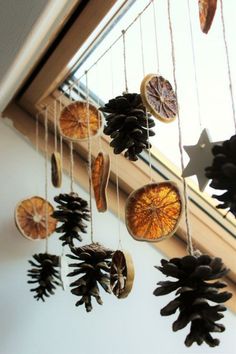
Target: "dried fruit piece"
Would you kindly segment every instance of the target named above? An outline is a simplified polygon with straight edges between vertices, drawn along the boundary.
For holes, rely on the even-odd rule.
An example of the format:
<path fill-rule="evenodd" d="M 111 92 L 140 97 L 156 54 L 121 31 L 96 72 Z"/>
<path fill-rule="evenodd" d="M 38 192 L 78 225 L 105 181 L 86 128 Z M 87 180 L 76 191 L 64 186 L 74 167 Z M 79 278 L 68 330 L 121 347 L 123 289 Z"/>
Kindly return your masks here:
<path fill-rule="evenodd" d="M 169 81 L 168 81 L 161 76 L 158 76 L 154 74 L 149 74 L 143 78 L 140 89 L 143 103 L 151 114 L 158 119 L 166 123 L 173 121 L 176 117 L 178 108 L 176 95 Z"/>
<path fill-rule="evenodd" d="M 102 125 L 102 118 L 101 114 L 95 106 L 90 103 L 87 106 L 87 102 L 77 101 L 70 104 L 63 109 L 60 116 L 59 121 L 59 126 L 60 134 L 67 139 L 72 141 L 83 140 L 87 139 L 89 135 L 92 137 L 96 136 L 99 132 Z M 88 132 L 88 120 L 90 128 Z"/>
<path fill-rule="evenodd" d="M 131 290 L 133 285 L 134 277 L 134 267 L 131 255 L 127 252 L 123 252 L 119 250 L 114 253 L 112 260 L 110 274 L 110 279 L 111 289 L 114 294 L 118 298 L 123 298 L 127 297 Z"/>
<path fill-rule="evenodd" d="M 51 178 L 53 186 L 58 188 L 61 187 L 62 179 L 61 159 L 60 153 L 56 152 L 54 152 L 51 157 Z"/>
<path fill-rule="evenodd" d="M 48 202 L 42 198 L 37 196 L 21 201 L 16 207 L 15 212 L 15 219 L 16 225 L 21 234 L 25 237 L 32 240 L 39 239 L 43 239 L 51 235 L 55 231 L 56 227 L 57 221 L 51 216 L 54 210 L 53 206 Z M 48 229 L 46 233 L 46 222 L 48 219 Z"/>
<path fill-rule="evenodd" d="M 150 183 L 131 193 L 126 202 L 125 213 L 126 225 L 128 230 L 132 237 L 139 241 L 145 241 L 154 242 L 162 240 L 171 236 L 176 231 L 182 212 L 182 202 L 180 192 L 174 182 L 164 182 L 160 183 Z"/>
<path fill-rule="evenodd" d="M 107 209 L 107 202 L 106 191 L 109 178 L 110 170 L 110 160 L 109 155 L 102 152 L 99 152 L 99 153 L 96 158 L 93 162 L 92 167 L 92 182 L 97 208 L 99 212 L 105 212 Z"/>
<path fill-rule="evenodd" d="M 210 28 L 213 21 L 216 10 L 217 4 L 217 0 L 200 0 L 198 1 L 199 9 L 199 14 L 200 24 L 202 32 L 206 33 L 207 34 Z"/>

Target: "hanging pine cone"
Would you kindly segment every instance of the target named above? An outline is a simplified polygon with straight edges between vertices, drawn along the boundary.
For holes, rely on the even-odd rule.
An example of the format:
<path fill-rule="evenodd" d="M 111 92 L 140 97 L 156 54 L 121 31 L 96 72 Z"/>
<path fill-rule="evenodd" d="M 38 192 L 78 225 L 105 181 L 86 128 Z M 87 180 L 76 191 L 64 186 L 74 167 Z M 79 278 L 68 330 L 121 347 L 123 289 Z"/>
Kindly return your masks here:
<path fill-rule="evenodd" d="M 90 219 L 90 215 L 87 201 L 86 201 L 79 197 L 77 193 L 72 193 L 68 194 L 61 194 L 53 199 L 58 203 L 59 203 L 58 210 L 54 211 L 53 217 L 63 224 L 60 227 L 56 228 L 56 232 L 64 234 L 59 238 L 62 242 L 63 241 L 62 245 L 69 245 L 70 247 L 74 247 L 74 240 L 82 241 L 81 233 L 86 233 L 87 226 L 84 222 L 84 220 L 89 221 Z"/>
<path fill-rule="evenodd" d="M 149 129 L 155 126 L 154 121 L 146 111 L 140 95 L 135 93 L 125 93 L 122 95 L 110 100 L 105 106 L 100 108 L 101 111 L 107 113 L 106 118 L 106 125 L 104 129 L 104 134 L 109 135 L 112 139 L 110 144 L 113 148 L 115 154 L 119 154 L 125 150 L 125 157 L 135 162 L 143 149 L 147 149 L 151 147 L 150 143 L 148 143 L 148 136 L 155 136 L 154 130 Z M 148 124 L 148 130 L 147 127 L 147 122 Z"/>
<path fill-rule="evenodd" d="M 40 253 L 33 256 L 34 261 L 29 260 L 29 262 L 34 268 L 28 270 L 28 276 L 33 279 L 28 281 L 29 284 L 35 284 L 39 285 L 35 288 L 31 289 L 31 291 L 37 293 L 33 296 L 38 300 L 45 301 L 44 297 L 48 297 L 54 294 L 55 287 L 61 285 L 59 272 L 57 268 L 59 267 L 59 256 L 52 255 L 45 253 L 44 254 Z"/>
<path fill-rule="evenodd" d="M 68 274 L 68 276 L 76 276 L 81 274 L 81 277 L 69 285 L 74 289 L 71 290 L 72 294 L 82 297 L 77 301 L 76 306 L 81 306 L 79 305 L 85 304 L 86 311 L 89 312 L 92 310 L 92 306 L 91 299 L 93 296 L 96 299 L 98 304 L 102 305 L 102 302 L 98 285 L 101 285 L 106 292 L 111 293 L 110 286 L 110 275 L 109 275 L 111 263 L 111 258 L 113 254 L 113 251 L 104 247 L 98 243 L 94 243 L 78 248 L 71 249 L 73 255 L 69 254 L 68 257 L 75 260 L 81 262 L 68 265 L 71 267 L 75 267 L 74 271 Z"/>
<path fill-rule="evenodd" d="M 198 257 L 190 256 L 186 256 L 182 258 L 174 258 L 169 261 L 162 259 L 161 266 L 156 267 L 164 274 L 178 279 L 175 281 L 162 281 L 158 283 L 159 287 L 154 292 L 155 296 L 165 295 L 177 290 L 176 294 L 178 296 L 160 311 L 162 316 L 168 316 L 174 314 L 179 308 L 179 315 L 177 319 L 173 324 L 173 331 L 177 331 L 187 326 L 191 321 L 190 333 L 186 336 L 185 344 L 188 348 L 195 342 L 199 345 L 205 342 L 212 347 L 219 345 L 219 340 L 212 338 L 210 332 L 223 332 L 226 328 L 221 324 L 215 323 L 224 316 L 221 312 L 227 309 L 221 305 L 211 306 L 208 302 L 222 303 L 231 298 L 232 294 L 228 292 L 218 292 L 227 285 L 221 281 L 209 282 L 219 278 L 225 275 L 228 271 L 224 266 L 220 258 L 212 258 L 207 255 L 202 255 Z"/>
<path fill-rule="evenodd" d="M 214 156 L 212 166 L 205 168 L 207 178 L 212 179 L 210 186 L 215 189 L 221 190 L 225 190 L 227 191 L 220 195 L 213 195 L 212 197 L 216 199 L 223 203 L 217 206 L 217 208 L 222 209 L 229 209 L 233 214 L 236 218 L 236 134 L 228 140 L 224 141 L 222 145 L 215 145 L 212 150 Z"/>

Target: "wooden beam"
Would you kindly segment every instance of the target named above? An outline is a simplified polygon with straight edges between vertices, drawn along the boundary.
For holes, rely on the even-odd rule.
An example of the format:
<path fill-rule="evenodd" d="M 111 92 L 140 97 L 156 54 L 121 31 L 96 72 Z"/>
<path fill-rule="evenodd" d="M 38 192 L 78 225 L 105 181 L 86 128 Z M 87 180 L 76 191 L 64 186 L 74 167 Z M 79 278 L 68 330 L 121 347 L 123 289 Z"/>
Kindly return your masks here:
<path fill-rule="evenodd" d="M 57 47 L 53 52 L 41 70 L 23 95 L 20 100 L 21 103 L 27 111 L 32 113 L 36 105 L 64 81 L 71 69 L 68 65 L 71 60 L 85 41 L 116 2 L 115 0 L 90 0 L 75 22 L 73 24 Z"/>
<path fill-rule="evenodd" d="M 236 259 L 235 255 L 236 245 L 236 241 L 226 233 L 221 232 L 207 217 L 204 213 L 198 210 L 190 203 L 192 230 L 194 242 L 199 249 L 212 255 L 222 257 L 225 263 L 231 270 L 226 280 L 228 284 L 228 288 L 236 297 Z M 132 189 L 138 188 L 149 181 L 149 172 L 145 163 L 141 161 L 137 163 L 131 163 L 125 159 L 122 155 L 118 155 L 119 174 L 122 189 L 120 193 L 121 216 L 124 221 L 124 208 L 127 195 Z M 3 116 L 11 119 L 15 128 L 30 140 L 33 145 L 35 145 L 35 119 L 22 110 L 17 104 L 12 103 L 3 114 Z M 184 220 L 182 220 L 175 236 L 169 239 L 152 245 L 168 257 L 181 256 L 186 255 L 186 245 L 185 238 L 181 239 L 179 236 L 185 237 L 185 229 Z M 74 145 L 74 164 L 75 181 L 79 183 L 84 189 L 88 190 L 87 159 L 87 143 L 78 143 Z M 108 188 L 109 209 L 117 215 L 116 192 L 114 174 L 112 174 Z M 49 154 L 54 151 L 53 120 L 53 112 L 51 107 L 48 115 L 50 124 L 49 143 Z M 63 145 L 64 157 L 63 164 L 64 172 L 69 173 L 69 149 L 68 145 L 65 141 Z M 43 124 L 40 124 L 39 131 L 39 148 L 43 153 L 44 149 L 44 129 Z M 114 170 L 115 158 L 111 151 L 107 139 L 102 140 L 103 149 L 110 153 L 112 167 Z M 233 297 L 226 305 L 236 312 L 236 303 Z M 96 140 L 92 145 L 92 154 L 95 155 L 98 150 L 98 143 Z M 53 96 L 47 98 L 47 103 L 55 101 Z M 155 171 L 154 179 L 158 181 L 161 179 Z"/>

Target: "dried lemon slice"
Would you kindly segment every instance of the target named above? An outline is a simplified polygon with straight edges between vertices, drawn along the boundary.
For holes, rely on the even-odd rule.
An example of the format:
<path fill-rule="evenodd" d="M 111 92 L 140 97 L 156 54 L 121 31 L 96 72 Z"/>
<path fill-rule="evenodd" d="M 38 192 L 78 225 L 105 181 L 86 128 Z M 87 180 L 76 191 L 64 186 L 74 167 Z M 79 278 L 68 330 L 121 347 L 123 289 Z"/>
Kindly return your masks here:
<path fill-rule="evenodd" d="M 107 198 L 106 193 L 110 172 L 110 160 L 109 155 L 102 152 L 99 152 L 99 153 L 96 158 L 93 162 L 92 167 L 92 182 L 96 204 L 97 208 L 99 212 L 105 212 L 107 209 Z"/>
<path fill-rule="evenodd" d="M 56 227 L 57 221 L 51 216 L 54 210 L 53 206 L 42 198 L 37 196 L 21 201 L 16 207 L 15 212 L 15 219 L 16 225 L 21 234 L 25 237 L 31 240 L 43 239 L 50 235 L 54 232 Z M 48 219 L 48 232 L 46 232 L 46 214 Z"/>
<path fill-rule="evenodd" d="M 182 212 L 182 201 L 180 193 L 175 183 L 171 182 L 163 182 L 161 183 L 150 183 L 131 193 L 127 200 L 125 210 L 125 217 L 127 229 L 133 238 L 140 241 L 145 241 L 154 242 L 162 240 L 171 236 L 176 231 Z"/>
<path fill-rule="evenodd" d="M 215 14 L 217 6 L 217 0 L 199 0 L 198 2 L 199 10 L 199 14 L 200 24 L 202 32 L 203 32 L 207 34 L 212 24 Z"/>
<path fill-rule="evenodd" d="M 90 103 L 87 106 L 87 102 L 78 101 L 70 104 L 63 109 L 60 116 L 59 121 L 59 130 L 61 135 L 67 139 L 71 141 L 75 141 L 88 139 L 89 134 L 92 137 L 96 136 L 100 131 L 102 126 L 102 115 L 95 106 Z M 89 132 L 88 129 L 88 121 L 89 123 Z"/>
<path fill-rule="evenodd" d="M 151 114 L 158 119 L 166 123 L 170 122 L 174 120 L 177 114 L 178 107 L 177 106 L 177 100 L 176 95 L 170 83 L 165 79 L 161 76 L 158 76 L 154 74 L 148 74 L 142 81 L 140 91 L 143 103 Z"/>
<path fill-rule="evenodd" d="M 123 252 L 119 250 L 113 254 L 110 272 L 110 281 L 111 289 L 114 294 L 117 298 L 123 298 L 127 297 L 131 290 L 133 285 L 134 277 L 134 267 L 131 255 L 127 252 Z"/>
<path fill-rule="evenodd" d="M 61 159 L 61 155 L 57 152 L 54 152 L 51 157 L 51 178 L 53 186 L 58 188 L 61 187 L 62 179 Z"/>

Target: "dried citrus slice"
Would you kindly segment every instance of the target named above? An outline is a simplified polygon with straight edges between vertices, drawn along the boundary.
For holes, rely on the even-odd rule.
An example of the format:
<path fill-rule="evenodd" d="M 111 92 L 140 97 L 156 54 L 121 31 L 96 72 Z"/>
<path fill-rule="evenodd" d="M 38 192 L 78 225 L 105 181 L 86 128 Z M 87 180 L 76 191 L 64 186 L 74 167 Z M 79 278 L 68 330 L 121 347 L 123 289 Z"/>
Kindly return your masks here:
<path fill-rule="evenodd" d="M 110 160 L 109 155 L 102 152 L 99 152 L 99 153 L 96 158 L 93 162 L 92 167 L 92 182 L 97 208 L 99 212 L 105 212 L 107 209 L 107 199 L 106 194 L 107 186 L 109 178 L 110 170 Z"/>
<path fill-rule="evenodd" d="M 176 95 L 170 83 L 165 79 L 161 76 L 158 76 L 154 74 L 149 74 L 143 78 L 141 85 L 140 91 L 143 103 L 146 107 L 149 112 L 155 117 L 160 120 L 167 123 L 173 121 L 177 114 L 177 100 Z"/>
<path fill-rule="evenodd" d="M 83 140 L 87 139 L 89 135 L 93 137 L 97 135 L 101 129 L 102 123 L 102 115 L 95 106 L 90 103 L 87 106 L 87 102 L 77 101 L 70 104 L 63 109 L 60 116 L 59 121 L 59 128 L 61 135 L 67 139 L 72 141 Z M 90 128 L 88 130 L 88 121 Z"/>
<path fill-rule="evenodd" d="M 51 177 L 52 183 L 54 187 L 61 187 L 62 179 L 61 159 L 61 157 L 60 153 L 56 152 L 54 152 L 51 157 Z"/>
<path fill-rule="evenodd" d="M 42 198 L 37 196 L 21 201 L 16 207 L 15 212 L 15 219 L 16 225 L 21 234 L 25 237 L 32 240 L 43 239 L 52 234 L 55 230 L 57 221 L 53 218 L 51 216 L 54 210 L 53 206 Z M 46 232 L 46 214 L 48 219 L 48 232 Z"/>
<path fill-rule="evenodd" d="M 171 182 L 163 182 L 161 183 L 150 183 L 131 193 L 126 202 L 125 213 L 126 225 L 129 232 L 134 239 L 141 241 L 145 241 L 154 242 L 162 240 L 171 236 L 176 231 L 182 212 L 182 201 L 180 193 L 175 183 Z"/>
<path fill-rule="evenodd" d="M 212 24 L 216 10 L 217 4 L 217 0 L 198 0 L 199 10 L 199 14 L 200 24 L 202 32 L 206 33 L 207 34 Z"/>
<path fill-rule="evenodd" d="M 127 297 L 131 290 L 133 285 L 134 277 L 134 267 L 131 255 L 127 252 L 123 252 L 118 250 L 114 254 L 112 258 L 112 260 L 110 272 L 110 281 L 111 289 L 114 294 L 117 298 L 123 298 Z"/>

